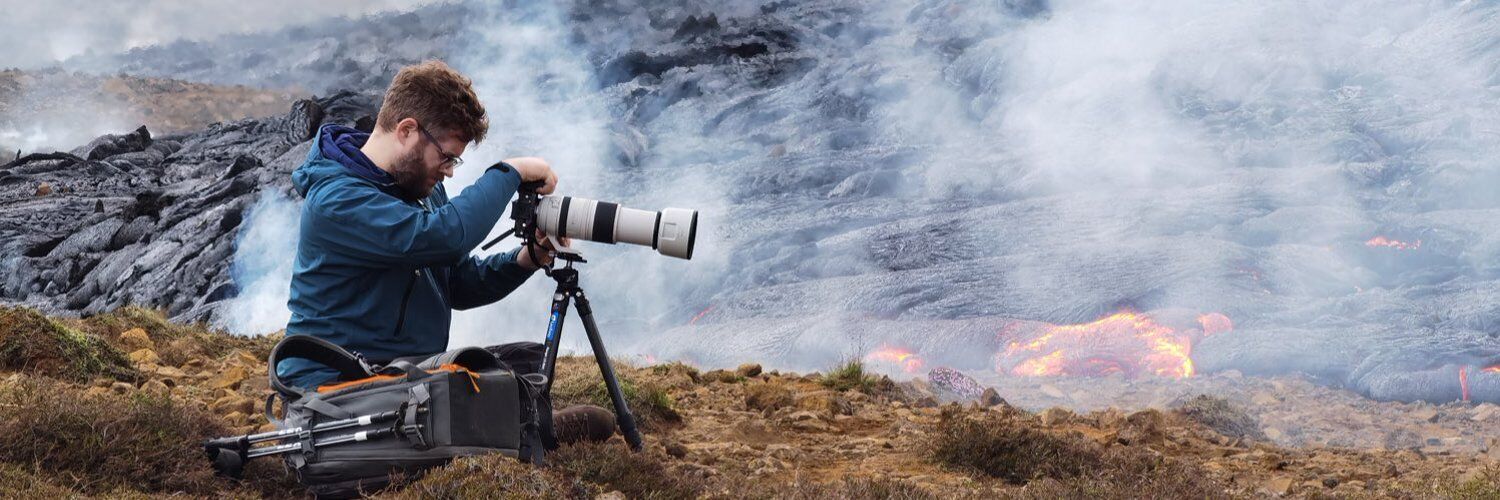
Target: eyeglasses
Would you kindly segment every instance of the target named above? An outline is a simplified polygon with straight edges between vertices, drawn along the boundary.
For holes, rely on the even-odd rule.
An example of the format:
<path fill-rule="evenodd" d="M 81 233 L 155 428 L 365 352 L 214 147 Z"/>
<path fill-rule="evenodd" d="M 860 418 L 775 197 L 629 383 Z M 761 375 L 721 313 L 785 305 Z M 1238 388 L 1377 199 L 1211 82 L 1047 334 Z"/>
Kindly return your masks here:
<path fill-rule="evenodd" d="M 434 146 L 444 158 L 446 158 L 445 162 L 451 162 L 454 168 L 457 168 L 463 164 L 463 159 L 458 156 L 447 153 L 439 144 L 436 138 L 425 129 L 425 127 L 419 124 L 419 130 Z"/>

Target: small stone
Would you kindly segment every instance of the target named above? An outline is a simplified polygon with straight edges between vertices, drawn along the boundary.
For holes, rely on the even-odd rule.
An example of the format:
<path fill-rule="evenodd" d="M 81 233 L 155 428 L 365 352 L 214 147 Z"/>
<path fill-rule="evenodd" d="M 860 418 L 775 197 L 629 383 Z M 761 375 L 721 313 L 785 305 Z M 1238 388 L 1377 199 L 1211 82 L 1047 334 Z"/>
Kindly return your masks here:
<path fill-rule="evenodd" d="M 156 374 L 162 377 L 174 379 L 179 379 L 186 378 L 187 376 L 186 372 L 178 368 L 169 366 L 160 366 L 155 371 Z"/>
<path fill-rule="evenodd" d="M 134 386 L 128 383 L 124 382 L 114 382 L 109 388 L 111 392 L 122 395 L 127 393 L 134 389 Z"/>
<path fill-rule="evenodd" d="M 144 392 L 156 395 L 165 395 L 170 393 L 171 388 L 160 380 L 153 379 L 143 383 L 140 389 Z"/>
<path fill-rule="evenodd" d="M 738 367 L 735 372 L 737 376 L 750 378 L 759 376 L 762 372 L 762 367 L 760 364 L 750 363 L 743 364 Z"/>
<path fill-rule="evenodd" d="M 595 497 L 595 500 L 628 500 L 627 494 L 626 496 L 622 491 L 616 490 L 600 494 Z"/>
<path fill-rule="evenodd" d="M 1341 482 L 1338 478 L 1330 477 L 1322 480 L 1322 485 L 1327 488 L 1336 488 Z"/>
<path fill-rule="evenodd" d="M 832 391 L 823 390 L 804 394 L 796 398 L 795 404 L 798 409 L 813 412 L 830 417 L 840 415 L 848 415 L 852 413 L 853 409 L 852 405 L 847 401 L 846 397 Z"/>
<path fill-rule="evenodd" d="M 38 185 L 34 193 L 35 197 L 47 196 L 53 192 L 53 188 L 49 183 L 43 182 Z"/>
<path fill-rule="evenodd" d="M 128 357 L 132 363 L 142 366 L 159 364 L 161 360 L 155 351 L 151 349 L 139 349 L 128 354 Z"/>
<path fill-rule="evenodd" d="M 819 419 L 818 414 L 810 411 L 801 411 L 790 414 L 787 418 L 793 422 L 800 421 L 815 420 Z"/>
<path fill-rule="evenodd" d="M 979 399 L 980 404 L 985 407 L 989 407 L 1007 403 L 998 393 L 995 389 L 991 387 L 984 390 Z"/>
<path fill-rule="evenodd" d="M 128 347 L 133 350 L 144 349 L 153 349 L 156 347 L 154 343 L 150 338 L 146 331 L 140 328 L 133 328 L 119 334 L 119 340 Z"/>
<path fill-rule="evenodd" d="M 1412 410 L 1409 414 L 1413 419 L 1430 422 L 1434 422 L 1439 418 L 1439 413 L 1437 409 L 1425 406 Z"/>
<path fill-rule="evenodd" d="M 233 365 L 219 372 L 214 378 L 209 381 L 208 386 L 215 389 L 223 388 L 236 389 L 249 376 L 243 366 Z"/>
<path fill-rule="evenodd" d="M 932 396 L 924 396 L 913 402 L 912 406 L 919 408 L 934 408 L 940 405 L 939 404 L 936 398 Z"/>
<path fill-rule="evenodd" d="M 1271 493 L 1275 495 L 1288 495 L 1291 491 L 1292 487 L 1295 483 L 1293 479 L 1288 477 L 1276 477 L 1264 482 L 1263 487 Z"/>
<path fill-rule="evenodd" d="M 236 411 L 227 415 L 225 418 L 232 427 L 240 427 L 246 425 L 248 422 L 248 418 L 246 414 L 238 411 Z"/>
<path fill-rule="evenodd" d="M 209 407 L 216 413 L 232 413 L 236 412 L 244 414 L 248 414 L 254 412 L 254 401 L 247 397 L 236 395 L 216 399 Z M 243 425 L 243 423 L 235 424 L 236 425 Z"/>
<path fill-rule="evenodd" d="M 685 446 L 678 442 L 674 441 L 668 441 L 663 444 L 664 450 L 667 455 L 680 459 L 686 457 L 688 450 Z"/>

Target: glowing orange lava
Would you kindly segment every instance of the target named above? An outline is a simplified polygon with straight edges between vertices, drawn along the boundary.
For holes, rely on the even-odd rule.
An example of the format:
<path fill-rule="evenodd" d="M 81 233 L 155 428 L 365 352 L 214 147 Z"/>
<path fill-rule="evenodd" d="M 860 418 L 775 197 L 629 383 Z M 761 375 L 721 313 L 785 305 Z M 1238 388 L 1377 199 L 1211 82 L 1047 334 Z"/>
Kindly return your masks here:
<path fill-rule="evenodd" d="M 1466 402 L 1470 400 L 1468 383 L 1467 368 L 1461 366 L 1459 369 L 1459 380 L 1460 384 L 1462 401 Z"/>
<path fill-rule="evenodd" d="M 1190 319 L 1184 332 L 1160 323 L 1151 315 L 1125 311 L 1089 323 L 1070 325 L 1047 325 L 1029 340 L 1011 341 L 996 360 L 997 370 L 1017 376 L 1103 376 L 1117 373 L 1127 376 L 1146 374 L 1175 378 L 1190 377 L 1196 372 L 1191 355 L 1193 342 L 1205 336 L 1231 331 L 1233 326 L 1229 318 L 1221 313 L 1208 313 L 1196 317 L 1201 330 L 1191 327 Z"/>
<path fill-rule="evenodd" d="M 1422 243 L 1420 239 L 1413 242 L 1407 242 L 1389 239 L 1384 236 L 1377 236 L 1365 242 L 1365 245 L 1369 247 L 1386 247 L 1401 250 L 1412 250 L 1419 249 Z"/>
<path fill-rule="evenodd" d="M 1484 369 L 1483 371 L 1488 372 L 1500 373 L 1500 365 L 1495 365 L 1497 366 L 1492 366 Z"/>
<path fill-rule="evenodd" d="M 902 348 L 891 346 L 883 346 L 868 354 L 864 359 L 868 361 L 877 361 L 891 363 L 901 366 L 904 371 L 908 373 L 916 373 L 922 368 L 923 364 L 922 360 L 909 350 Z"/>
<path fill-rule="evenodd" d="M 713 305 L 709 305 L 709 306 L 696 315 L 689 321 L 688 325 L 692 325 L 696 323 L 700 319 L 715 308 Z"/>

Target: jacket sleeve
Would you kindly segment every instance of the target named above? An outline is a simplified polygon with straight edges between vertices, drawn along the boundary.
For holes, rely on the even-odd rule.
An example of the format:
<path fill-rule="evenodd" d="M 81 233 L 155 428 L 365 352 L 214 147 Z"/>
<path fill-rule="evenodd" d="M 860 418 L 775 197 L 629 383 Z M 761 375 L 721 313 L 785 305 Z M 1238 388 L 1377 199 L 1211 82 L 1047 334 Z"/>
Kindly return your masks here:
<path fill-rule="evenodd" d="M 335 184 L 322 187 L 307 200 L 311 226 L 303 235 L 315 239 L 321 246 L 369 263 L 373 267 L 408 265 L 415 267 L 450 265 L 463 258 L 478 245 L 500 218 L 520 183 L 520 175 L 514 170 L 504 172 L 492 168 L 449 203 L 430 212 L 363 184 Z"/>
<path fill-rule="evenodd" d="M 450 294 L 453 309 L 463 310 L 486 305 L 502 299 L 526 281 L 536 271 L 523 269 L 515 260 L 520 250 L 519 247 L 508 252 L 492 255 L 486 258 L 472 257 L 465 258 L 451 268 L 450 285 Z"/>

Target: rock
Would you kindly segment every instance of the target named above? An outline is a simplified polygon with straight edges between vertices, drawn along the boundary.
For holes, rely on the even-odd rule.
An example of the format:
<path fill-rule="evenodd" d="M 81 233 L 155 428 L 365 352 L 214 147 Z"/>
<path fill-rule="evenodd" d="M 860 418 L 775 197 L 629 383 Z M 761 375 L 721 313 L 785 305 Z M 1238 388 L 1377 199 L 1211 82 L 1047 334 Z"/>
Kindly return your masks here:
<path fill-rule="evenodd" d="M 158 395 L 166 395 L 170 393 L 171 388 L 160 380 L 153 379 L 147 381 L 140 387 L 141 391 L 151 394 Z"/>
<path fill-rule="evenodd" d="M 759 376 L 762 372 L 762 368 L 760 364 L 750 363 L 740 365 L 736 370 L 735 374 L 741 377 L 751 378 Z"/>
<path fill-rule="evenodd" d="M 238 412 L 247 415 L 255 411 L 255 401 L 247 397 L 238 394 L 220 398 L 216 400 L 210 405 L 210 409 L 217 413 L 225 414 L 234 412 Z M 243 423 L 235 424 L 236 425 L 243 425 Z"/>
<path fill-rule="evenodd" d="M 734 373 L 720 369 L 715 369 L 703 374 L 702 379 L 707 382 L 734 383 L 742 381 L 743 379 Z"/>
<path fill-rule="evenodd" d="M 1065 408 L 1057 407 L 1052 407 L 1043 411 L 1039 416 L 1043 425 L 1051 427 L 1057 425 L 1066 424 L 1072 421 L 1075 416 L 1073 412 Z"/>
<path fill-rule="evenodd" d="M 125 382 L 115 382 L 109 386 L 110 391 L 116 394 L 127 394 L 135 388 L 133 385 Z"/>
<path fill-rule="evenodd" d="M 222 370 L 208 382 L 208 387 L 216 389 L 222 388 L 233 389 L 237 389 L 240 385 L 248 376 L 245 368 L 238 365 L 231 365 Z"/>
<path fill-rule="evenodd" d="M 594 499 L 597 500 L 628 500 L 628 496 L 623 493 L 623 492 L 616 490 L 597 495 Z"/>
<path fill-rule="evenodd" d="M 1410 417 L 1417 420 L 1429 422 L 1436 422 L 1439 416 L 1438 409 L 1424 405 L 1409 412 Z"/>
<path fill-rule="evenodd" d="M 912 406 L 919 408 L 934 408 L 939 406 L 937 399 L 932 396 L 924 396 L 913 402 Z"/>
<path fill-rule="evenodd" d="M 1476 422 L 1485 422 L 1500 416 L 1500 405 L 1489 403 L 1485 403 L 1477 406 L 1469 412 L 1469 419 Z"/>
<path fill-rule="evenodd" d="M 233 427 L 238 427 L 245 426 L 248 422 L 248 416 L 244 413 L 239 411 L 235 411 L 225 416 L 226 421 Z"/>
<path fill-rule="evenodd" d="M 160 358 L 154 350 L 150 349 L 140 349 L 127 354 L 130 361 L 138 366 L 143 366 L 156 365 L 160 363 Z"/>
<path fill-rule="evenodd" d="M 169 366 L 158 366 L 155 371 L 156 374 L 162 377 L 173 379 L 183 379 L 187 377 L 187 373 L 178 368 Z"/>
<path fill-rule="evenodd" d="M 791 391 L 781 384 L 767 383 L 748 384 L 745 388 L 744 404 L 749 409 L 768 413 L 790 405 L 794 402 Z"/>
<path fill-rule="evenodd" d="M 1295 482 L 1291 477 L 1274 477 L 1264 482 L 1262 486 L 1265 490 L 1274 495 L 1282 496 L 1290 493 Z"/>
<path fill-rule="evenodd" d="M 155 349 L 155 345 L 145 330 L 140 328 L 133 328 L 119 334 L 119 340 L 128 347 L 132 349 Z"/>
<path fill-rule="evenodd" d="M 665 441 L 663 445 L 664 450 L 667 455 L 680 459 L 685 458 L 688 453 L 688 449 L 679 442 L 675 441 Z"/>
<path fill-rule="evenodd" d="M 1251 399 L 1251 403 L 1258 406 L 1268 406 L 1277 404 L 1280 401 L 1273 395 L 1266 392 L 1257 392 Z"/>
<path fill-rule="evenodd" d="M 998 393 L 994 388 L 986 388 L 981 395 L 979 399 L 980 404 L 985 407 L 989 407 L 1002 404 L 1006 404 L 1006 402 Z"/>
<path fill-rule="evenodd" d="M 843 396 L 832 391 L 823 390 L 799 395 L 794 403 L 799 410 L 810 411 L 829 417 L 840 415 L 848 415 L 852 413 L 853 409 Z"/>

